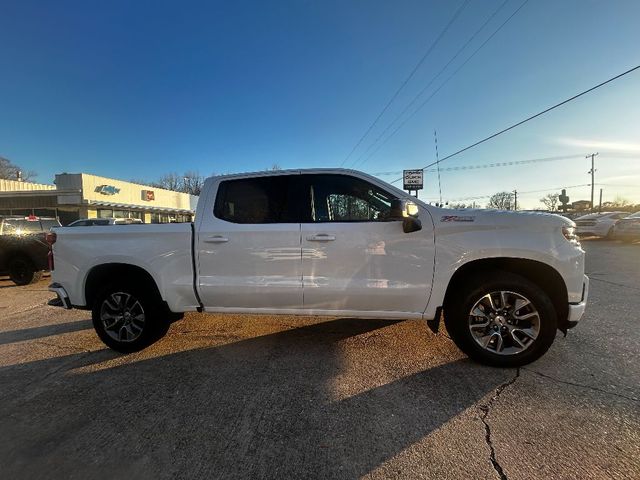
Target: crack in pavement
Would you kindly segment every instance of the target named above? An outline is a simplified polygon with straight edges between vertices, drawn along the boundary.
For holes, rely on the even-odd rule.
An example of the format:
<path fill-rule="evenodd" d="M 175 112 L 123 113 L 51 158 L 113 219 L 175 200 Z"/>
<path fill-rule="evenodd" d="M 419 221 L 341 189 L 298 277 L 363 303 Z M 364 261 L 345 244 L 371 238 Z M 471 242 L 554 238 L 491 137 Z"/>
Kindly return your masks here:
<path fill-rule="evenodd" d="M 614 282 L 600 278 L 594 277 L 588 277 L 593 281 L 605 283 L 612 285 L 630 289 L 640 291 L 640 288 L 620 283 Z"/>
<path fill-rule="evenodd" d="M 559 379 L 543 373 L 523 367 L 523 370 L 530 372 L 542 377 L 558 383 L 587 389 L 608 395 L 617 397 L 625 399 L 634 402 L 640 402 L 640 399 L 616 393 L 602 389 L 593 386 L 571 382 Z"/>
<path fill-rule="evenodd" d="M 485 405 L 481 405 L 478 407 L 482 414 L 480 418 L 484 425 L 485 429 L 485 439 L 490 451 L 490 460 L 494 469 L 501 480 L 508 480 L 508 478 L 499 462 L 497 460 L 495 449 L 491 437 L 491 430 L 487 418 L 494 403 L 505 389 L 514 383 L 520 375 L 520 368 L 517 368 L 515 376 L 508 381 L 502 384 L 496 389 L 494 394 Z"/>

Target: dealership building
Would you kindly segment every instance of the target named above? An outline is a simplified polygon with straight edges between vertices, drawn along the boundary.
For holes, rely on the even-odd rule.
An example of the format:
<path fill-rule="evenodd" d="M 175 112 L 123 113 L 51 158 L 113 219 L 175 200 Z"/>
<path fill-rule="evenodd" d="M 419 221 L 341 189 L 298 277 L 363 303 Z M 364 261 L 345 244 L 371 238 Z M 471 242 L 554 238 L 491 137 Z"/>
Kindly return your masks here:
<path fill-rule="evenodd" d="M 58 217 L 63 226 L 81 218 L 138 218 L 147 223 L 163 223 L 192 221 L 198 196 L 83 173 L 72 174 L 62 173 L 55 176 L 54 185 L 41 184 L 22 181 L 0 179 L 0 215 L 32 215 Z"/>

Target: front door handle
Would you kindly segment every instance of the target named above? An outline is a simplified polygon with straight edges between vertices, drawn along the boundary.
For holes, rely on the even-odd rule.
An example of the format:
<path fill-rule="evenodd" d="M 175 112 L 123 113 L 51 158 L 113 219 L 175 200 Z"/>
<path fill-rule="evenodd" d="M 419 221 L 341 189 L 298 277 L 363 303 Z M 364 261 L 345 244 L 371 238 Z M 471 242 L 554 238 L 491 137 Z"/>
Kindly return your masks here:
<path fill-rule="evenodd" d="M 307 240 L 310 241 L 333 241 L 336 239 L 335 235 L 326 234 L 324 233 L 320 233 L 322 234 L 318 234 L 307 236 Z"/>
<path fill-rule="evenodd" d="M 228 238 L 225 237 L 221 235 L 214 235 L 209 237 L 204 240 L 205 243 L 224 243 L 228 242 Z"/>

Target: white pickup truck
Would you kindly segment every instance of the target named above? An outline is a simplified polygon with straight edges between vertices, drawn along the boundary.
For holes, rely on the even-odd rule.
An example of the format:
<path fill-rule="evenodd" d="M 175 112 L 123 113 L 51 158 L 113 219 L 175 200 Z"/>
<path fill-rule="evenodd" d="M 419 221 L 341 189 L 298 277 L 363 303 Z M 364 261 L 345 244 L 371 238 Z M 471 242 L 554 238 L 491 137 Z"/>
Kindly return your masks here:
<path fill-rule="evenodd" d="M 584 255 L 569 219 L 549 214 L 443 209 L 429 206 L 379 179 L 357 171 L 338 169 L 318 169 L 265 172 L 207 178 L 198 204 L 194 223 L 138 226 L 58 228 L 52 237 L 54 269 L 50 290 L 56 293 L 65 308 L 91 309 L 95 331 L 107 346 L 122 352 L 139 351 L 165 334 L 170 323 L 189 311 L 225 313 L 284 314 L 399 319 L 425 319 L 432 330 L 437 331 L 442 316 L 451 338 L 467 355 L 483 363 L 499 366 L 518 366 L 538 359 L 551 345 L 558 329 L 564 332 L 577 324 L 585 309 L 589 282 L 584 273 Z"/>

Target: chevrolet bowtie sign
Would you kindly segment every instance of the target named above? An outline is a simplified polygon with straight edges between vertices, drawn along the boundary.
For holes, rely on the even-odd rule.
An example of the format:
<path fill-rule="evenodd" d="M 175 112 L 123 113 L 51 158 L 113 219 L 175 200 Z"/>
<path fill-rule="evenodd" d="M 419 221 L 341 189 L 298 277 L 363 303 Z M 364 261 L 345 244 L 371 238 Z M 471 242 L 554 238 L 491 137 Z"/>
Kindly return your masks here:
<path fill-rule="evenodd" d="M 423 172 L 422 168 L 417 170 L 403 170 L 403 190 L 413 190 L 415 191 L 423 189 Z"/>
<path fill-rule="evenodd" d="M 100 185 L 95 188 L 95 192 L 105 195 L 114 195 L 119 193 L 120 189 L 116 187 L 109 185 Z"/>

